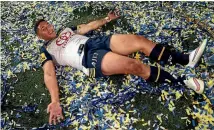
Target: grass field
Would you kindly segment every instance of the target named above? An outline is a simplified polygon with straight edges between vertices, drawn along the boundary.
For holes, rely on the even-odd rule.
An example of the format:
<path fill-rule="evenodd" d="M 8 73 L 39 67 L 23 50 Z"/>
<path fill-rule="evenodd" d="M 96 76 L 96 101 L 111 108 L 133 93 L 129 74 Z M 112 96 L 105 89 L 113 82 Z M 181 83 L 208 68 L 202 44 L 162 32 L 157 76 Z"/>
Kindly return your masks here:
<path fill-rule="evenodd" d="M 158 36 L 161 35 L 166 39 L 162 44 L 170 44 L 179 50 L 181 49 L 188 51 L 198 46 L 200 40 L 195 40 L 205 36 L 209 41 L 209 45 L 213 45 L 213 38 L 206 33 L 196 29 L 193 25 L 188 24 L 184 25 L 187 29 L 183 29 L 181 32 L 164 29 L 157 34 L 158 30 L 154 31 L 155 24 L 153 21 L 163 20 L 162 24 L 178 28 L 178 23 L 167 23 L 166 15 L 173 14 L 165 6 L 155 7 L 155 2 L 119 2 L 113 3 L 109 2 L 101 3 L 79 2 L 78 8 L 70 8 L 67 4 L 77 5 L 71 2 L 23 2 L 23 9 L 19 9 L 22 2 L 19 3 L 1 2 L 2 12 L 1 20 L 3 26 L 1 35 L 3 40 L 1 40 L 3 55 L 2 63 L 1 86 L 1 123 L 2 129 L 66 129 L 138 129 L 161 129 L 178 130 L 194 129 L 198 124 L 199 119 L 204 129 L 212 129 L 213 111 L 213 89 L 206 89 L 205 95 L 198 95 L 182 87 L 175 88 L 165 85 L 151 84 L 152 89 L 146 86 L 144 87 L 150 91 L 143 90 L 144 86 L 139 84 L 134 84 L 138 80 L 144 83 L 143 81 L 136 77 L 118 75 L 102 79 L 90 79 L 78 71 L 70 67 L 57 67 L 56 70 L 61 92 L 60 94 L 62 105 L 66 119 L 60 124 L 56 126 L 47 126 L 49 116 L 46 112 L 47 105 L 50 103 L 50 96 L 45 86 L 43 79 L 43 71 L 38 62 L 38 49 L 41 45 L 41 41 L 37 42 L 34 41 L 34 35 L 32 32 L 33 22 L 41 12 L 46 7 L 48 12 L 44 13 L 53 23 L 59 21 L 59 17 L 62 16 L 62 22 L 56 25 L 57 29 L 63 22 L 67 26 L 84 23 L 105 17 L 107 13 L 115 4 L 121 9 L 129 15 L 120 19 L 119 21 L 112 21 L 101 29 L 101 34 L 116 33 L 136 33 L 158 41 Z M 206 4 L 200 3 L 195 3 L 192 5 L 201 5 L 194 8 L 196 12 L 202 8 L 201 14 L 197 14 L 199 18 L 203 16 L 203 13 L 207 11 L 211 14 L 210 19 L 214 19 L 213 13 L 209 8 L 214 7 L 213 3 Z M 205 79 L 207 82 L 213 79 L 213 68 L 204 64 L 205 68 L 200 66 L 196 68 L 196 72 L 208 72 L 209 77 Z M 160 3 L 157 5 L 180 5 L 184 6 L 189 3 L 170 2 Z M 202 116 L 197 116 L 194 118 L 193 114 L 201 111 L 205 113 L 206 118 L 211 120 L 208 124 Z M 139 54 L 141 61 L 145 56 L 140 53 L 134 53 L 131 57 L 135 58 Z M 169 68 L 166 69 L 171 70 L 176 73 L 181 73 L 174 68 Z M 8 19 L 13 29 L 6 27 Z M 138 11 L 144 4 L 145 12 Z M 15 72 L 14 66 L 18 69 L 21 65 L 21 71 Z M 114 96 L 111 98 L 104 98 L 105 94 Z M 22 42 L 13 39 L 13 36 L 20 38 Z M 15 32 L 14 30 L 19 30 L 20 27 L 27 32 L 23 31 Z M 92 105 L 97 99 L 103 99 L 96 103 L 98 104 Z M 99 31 L 95 31 L 95 35 L 100 35 Z M 148 25 L 143 32 L 143 25 Z M 183 18 L 173 18 L 180 21 Z M 148 12 L 147 8 L 154 11 Z M 61 15 L 68 11 L 67 15 Z M 199 61 L 202 65 L 205 61 Z M 186 110 L 190 109 L 190 115 Z M 92 119 L 88 118 L 91 113 Z M 159 92 L 158 86 L 162 89 Z M 141 19 L 141 17 L 145 16 L 145 19 Z M 16 22 L 18 18 L 21 22 Z M 152 64 L 152 60 L 147 63 Z M 203 97 L 208 97 L 208 101 Z M 210 104 L 206 108 L 203 106 Z M 167 19 L 173 19 L 172 16 Z M 159 19 L 158 13 L 161 14 Z M 13 12 L 10 15 L 9 11 Z M 91 87 L 87 88 L 88 84 Z M 9 8 L 11 3 L 11 10 Z M 137 24 L 143 22 L 138 26 Z M 182 70 L 180 66 L 177 67 Z M 177 40 L 178 36 L 180 41 Z M 84 116 L 85 113 L 88 117 Z M 204 36 L 198 37 L 200 35 Z"/>
<path fill-rule="evenodd" d="M 41 126 L 40 127 L 48 121 L 48 115 L 46 112 L 46 108 L 50 101 L 50 97 L 48 92 L 43 82 L 43 73 L 41 69 L 36 70 L 38 71 L 28 71 L 24 73 L 17 74 L 19 81 L 15 84 L 13 89 L 9 92 L 7 98 L 8 102 L 2 107 L 2 111 L 10 113 L 13 111 L 13 114 L 8 116 L 10 119 L 15 121 L 14 127 L 19 129 L 18 124 L 22 127 L 30 128 L 35 127 Z M 159 94 L 155 95 L 145 94 L 136 94 L 134 97 L 135 101 L 132 103 L 134 108 L 137 108 L 140 113 L 139 115 L 131 113 L 129 114 L 137 118 L 138 116 L 146 121 L 151 121 L 151 123 L 157 121 L 155 114 L 161 113 L 165 116 L 162 117 L 164 127 L 170 129 L 186 129 L 185 120 L 179 119 L 186 116 L 185 111 L 185 107 L 190 105 L 190 99 L 182 98 L 174 103 L 177 109 L 175 112 L 175 116 L 166 108 L 158 101 Z M 32 112 L 24 112 L 22 108 L 23 104 L 28 104 L 26 105 L 32 106 L 38 104 Z M 138 129 L 145 129 L 150 127 L 144 126 L 142 121 L 137 121 L 133 126 Z M 17 118 L 17 115 L 21 115 L 21 117 Z M 16 95 L 13 97 L 13 93 Z M 153 128 L 151 125 L 151 129 Z M 120 84 L 117 85 L 120 86 Z"/>

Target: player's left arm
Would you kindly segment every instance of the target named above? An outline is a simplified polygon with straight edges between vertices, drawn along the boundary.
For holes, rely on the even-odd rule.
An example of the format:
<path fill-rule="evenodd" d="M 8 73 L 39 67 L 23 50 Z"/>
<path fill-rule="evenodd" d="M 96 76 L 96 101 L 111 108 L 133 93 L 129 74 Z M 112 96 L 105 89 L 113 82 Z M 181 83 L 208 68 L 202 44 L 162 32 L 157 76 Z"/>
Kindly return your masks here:
<path fill-rule="evenodd" d="M 82 24 L 77 26 L 77 33 L 83 35 L 87 33 L 92 30 L 95 30 L 104 25 L 112 20 L 116 19 L 120 17 L 118 14 L 118 11 L 110 11 L 108 14 L 108 16 L 102 19 L 93 21 L 87 24 Z"/>

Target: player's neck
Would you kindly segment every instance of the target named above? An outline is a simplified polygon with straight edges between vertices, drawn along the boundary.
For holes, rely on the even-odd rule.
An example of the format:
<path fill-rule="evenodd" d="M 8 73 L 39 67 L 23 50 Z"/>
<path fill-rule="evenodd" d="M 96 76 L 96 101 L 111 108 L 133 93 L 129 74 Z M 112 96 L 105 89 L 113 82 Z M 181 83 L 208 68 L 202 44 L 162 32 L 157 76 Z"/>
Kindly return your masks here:
<path fill-rule="evenodd" d="M 43 39 L 47 42 L 55 39 L 57 37 L 52 37 L 54 38 L 49 38 Z"/>

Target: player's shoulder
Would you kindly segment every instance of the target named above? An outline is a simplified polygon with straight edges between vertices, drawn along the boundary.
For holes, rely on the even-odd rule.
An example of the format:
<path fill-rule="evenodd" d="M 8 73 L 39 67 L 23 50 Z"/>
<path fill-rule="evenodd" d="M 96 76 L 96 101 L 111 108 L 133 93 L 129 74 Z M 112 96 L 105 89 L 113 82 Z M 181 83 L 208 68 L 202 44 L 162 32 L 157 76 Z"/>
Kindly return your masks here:
<path fill-rule="evenodd" d="M 47 61 L 52 60 L 52 56 L 50 55 L 46 49 L 47 48 L 43 45 L 44 46 L 40 47 L 40 62 L 42 67 Z"/>
<path fill-rule="evenodd" d="M 44 45 L 40 47 L 40 52 L 45 51 L 43 50 L 47 50 L 46 49 L 45 45 Z"/>

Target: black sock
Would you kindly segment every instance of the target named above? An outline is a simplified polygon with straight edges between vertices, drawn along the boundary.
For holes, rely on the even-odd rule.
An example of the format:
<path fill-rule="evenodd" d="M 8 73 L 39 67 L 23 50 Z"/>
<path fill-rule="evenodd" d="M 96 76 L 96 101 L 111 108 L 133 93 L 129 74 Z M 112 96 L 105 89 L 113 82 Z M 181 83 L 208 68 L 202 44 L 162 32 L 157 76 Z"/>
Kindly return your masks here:
<path fill-rule="evenodd" d="M 178 52 L 173 51 L 171 50 L 167 47 L 163 47 L 162 45 L 158 44 L 153 48 L 152 52 L 151 52 L 149 57 L 154 60 L 157 61 L 161 61 L 165 63 L 163 64 L 167 64 L 172 65 L 178 63 L 182 65 L 187 65 L 189 61 L 189 54 L 185 54 Z"/>
<path fill-rule="evenodd" d="M 169 73 L 161 69 L 160 66 L 156 67 L 152 66 L 150 66 L 150 75 L 148 79 L 146 80 L 150 82 L 165 83 L 176 83 L 178 82 L 176 78 L 175 78 Z"/>

